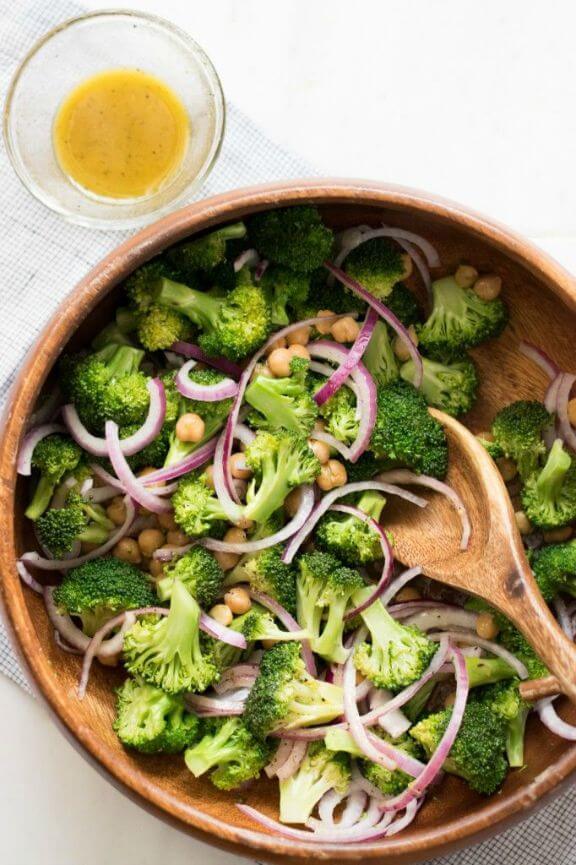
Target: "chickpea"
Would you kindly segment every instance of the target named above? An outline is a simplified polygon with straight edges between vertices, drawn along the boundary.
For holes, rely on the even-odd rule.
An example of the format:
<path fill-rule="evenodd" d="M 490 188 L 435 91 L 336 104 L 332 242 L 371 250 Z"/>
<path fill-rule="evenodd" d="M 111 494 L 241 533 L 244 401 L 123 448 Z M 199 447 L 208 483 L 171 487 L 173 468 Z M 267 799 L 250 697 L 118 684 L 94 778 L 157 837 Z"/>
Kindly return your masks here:
<path fill-rule="evenodd" d="M 326 426 L 325 421 L 321 419 L 317 419 L 314 424 L 313 430 L 313 434 L 315 432 L 325 432 L 326 428 Z"/>
<path fill-rule="evenodd" d="M 225 604 L 220 603 L 213 606 L 209 612 L 209 615 L 220 624 L 224 626 L 228 626 L 232 623 L 233 615 L 229 607 Z"/>
<path fill-rule="evenodd" d="M 527 516 L 523 510 L 517 510 L 515 513 L 515 518 L 516 522 L 519 532 L 523 535 L 529 535 L 532 531 L 532 526 Z"/>
<path fill-rule="evenodd" d="M 356 339 L 360 330 L 360 326 L 351 316 L 346 316 L 335 321 L 331 328 L 332 335 L 337 342 L 344 343 L 354 342 Z"/>
<path fill-rule="evenodd" d="M 138 545 L 143 556 L 151 557 L 154 551 L 164 544 L 164 534 L 160 529 L 148 528 L 141 531 L 138 536 Z"/>
<path fill-rule="evenodd" d="M 311 330 L 310 326 L 304 326 L 291 332 L 286 338 L 288 346 L 291 346 L 297 344 L 305 346 L 310 340 Z"/>
<path fill-rule="evenodd" d="M 444 707 L 446 708 L 450 708 L 454 705 L 456 696 L 456 692 L 454 691 L 450 691 L 446 696 L 444 700 Z"/>
<path fill-rule="evenodd" d="M 171 530 L 167 532 L 166 539 L 167 544 L 171 546 L 176 546 L 178 547 L 183 546 L 189 543 L 190 539 L 184 532 L 177 528 L 178 529 Z"/>
<path fill-rule="evenodd" d="M 286 338 L 282 337 L 272 342 L 266 351 L 266 354 L 269 355 L 274 351 L 278 349 L 286 348 L 287 344 Z"/>
<path fill-rule="evenodd" d="M 167 531 L 172 531 L 179 529 L 175 521 L 172 513 L 162 513 L 157 515 L 158 525 L 163 529 Z"/>
<path fill-rule="evenodd" d="M 576 426 L 576 398 L 572 398 L 568 404 L 568 417 L 569 421 L 572 426 Z"/>
<path fill-rule="evenodd" d="M 203 439 L 205 432 L 205 425 L 204 421 L 198 414 L 189 412 L 181 415 L 177 422 L 175 430 L 176 436 L 180 441 L 196 443 Z"/>
<path fill-rule="evenodd" d="M 328 491 L 346 484 L 347 480 L 347 475 L 346 470 L 343 464 L 336 460 L 330 459 L 327 464 L 321 466 L 321 470 L 316 482 L 322 491 Z"/>
<path fill-rule="evenodd" d="M 243 586 L 238 586 L 230 589 L 224 596 L 224 601 L 234 615 L 241 615 L 249 611 L 253 603 L 247 590 Z"/>
<path fill-rule="evenodd" d="M 140 548 L 136 540 L 132 538 L 124 537 L 115 546 L 112 551 L 112 554 L 119 559 L 134 564 L 139 564 L 141 561 L 141 553 Z"/>
<path fill-rule="evenodd" d="M 480 277 L 474 284 L 473 289 L 479 298 L 485 301 L 492 301 L 500 295 L 502 287 L 502 278 L 494 274 L 491 274 Z"/>
<path fill-rule="evenodd" d="M 120 526 L 125 522 L 127 514 L 124 501 L 122 497 L 118 496 L 113 499 L 106 509 L 106 513 L 108 517 L 115 525 Z"/>
<path fill-rule="evenodd" d="M 420 592 L 415 588 L 411 586 L 405 586 L 399 590 L 395 597 L 395 602 L 402 602 L 420 600 L 421 596 Z"/>
<path fill-rule="evenodd" d="M 293 355 L 291 351 L 286 348 L 277 348 L 268 356 L 268 366 L 270 370 L 275 377 L 288 377 L 290 374 L 290 365 Z"/>
<path fill-rule="evenodd" d="M 489 640 L 493 640 L 498 635 L 499 629 L 497 624 L 492 614 L 487 612 L 483 612 L 478 615 L 476 626 L 476 631 L 479 637 Z"/>
<path fill-rule="evenodd" d="M 269 639 L 267 640 L 263 640 L 262 643 L 262 647 L 267 650 L 272 648 L 276 645 L 277 641 L 273 639 Z"/>
<path fill-rule="evenodd" d="M 557 528 L 543 532 L 543 538 L 546 543 L 561 543 L 569 540 L 573 533 L 572 527 L 566 526 L 567 527 Z"/>
<path fill-rule="evenodd" d="M 230 471 L 233 478 L 244 480 L 249 479 L 252 475 L 251 469 L 247 466 L 245 457 L 242 452 L 233 453 L 230 459 Z"/>
<path fill-rule="evenodd" d="M 404 362 L 410 359 L 410 352 L 409 352 L 405 342 L 397 336 L 394 340 L 393 345 L 393 349 L 396 356 L 400 361 Z M 418 337 L 415 329 L 413 325 L 409 325 L 408 332 L 411 339 L 414 345 L 418 345 Z"/>
<path fill-rule="evenodd" d="M 229 570 L 236 565 L 240 558 L 240 554 L 229 552 L 216 551 L 214 555 L 220 566 L 225 571 Z M 237 544 L 246 542 L 246 535 L 244 530 L 239 527 L 233 527 L 226 532 L 223 539 L 225 542 Z"/>
<path fill-rule="evenodd" d="M 153 558 L 150 562 L 148 570 L 151 575 L 154 579 L 159 579 L 163 577 L 164 573 L 165 563 L 158 559 Z"/>
<path fill-rule="evenodd" d="M 462 264 L 457 269 L 455 275 L 455 280 L 458 285 L 463 288 L 471 288 L 479 277 L 478 271 L 473 266 Z"/>
<path fill-rule="evenodd" d="M 327 335 L 330 331 L 332 327 L 333 322 L 321 323 L 323 322 L 319 322 L 314 326 L 318 332 L 323 335 Z M 334 311 L 328 310 L 318 310 L 317 316 L 322 318 L 327 317 L 331 317 L 335 315 Z"/>
<path fill-rule="evenodd" d="M 310 354 L 306 346 L 299 344 L 292 344 L 288 350 L 291 355 L 291 359 L 294 357 L 299 357 L 309 361 L 311 359 Z"/>
<path fill-rule="evenodd" d="M 505 457 L 503 457 L 496 460 L 497 466 L 504 481 L 507 482 L 513 480 L 517 474 L 517 467 L 514 461 Z"/>
<path fill-rule="evenodd" d="M 408 279 L 412 275 L 413 269 L 413 262 L 411 256 L 407 253 L 402 253 L 401 257 L 403 264 L 403 270 L 402 279 Z"/>
<path fill-rule="evenodd" d="M 294 517 L 299 509 L 301 501 L 301 490 L 297 488 L 289 493 L 284 502 L 284 507 L 287 517 Z"/>
<path fill-rule="evenodd" d="M 330 448 L 328 444 L 322 441 L 313 439 L 309 439 L 308 442 L 312 450 L 322 465 L 328 463 L 330 456 Z"/>
<path fill-rule="evenodd" d="M 214 468 L 213 464 L 209 464 L 205 469 L 203 474 L 207 484 L 211 489 L 214 489 Z"/>

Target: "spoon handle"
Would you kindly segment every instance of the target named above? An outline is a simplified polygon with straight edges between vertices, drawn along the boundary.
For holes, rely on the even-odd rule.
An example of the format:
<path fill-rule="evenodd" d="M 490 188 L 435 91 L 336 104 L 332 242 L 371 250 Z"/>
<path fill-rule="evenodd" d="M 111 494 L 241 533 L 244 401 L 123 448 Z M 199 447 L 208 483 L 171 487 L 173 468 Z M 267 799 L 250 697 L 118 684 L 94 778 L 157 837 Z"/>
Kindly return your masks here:
<path fill-rule="evenodd" d="M 520 683 L 519 687 L 519 691 L 522 698 L 529 702 L 534 702 L 546 697 L 556 695 L 562 692 L 560 684 L 554 676 L 547 676 L 549 677 L 533 680 L 527 680 Z"/>

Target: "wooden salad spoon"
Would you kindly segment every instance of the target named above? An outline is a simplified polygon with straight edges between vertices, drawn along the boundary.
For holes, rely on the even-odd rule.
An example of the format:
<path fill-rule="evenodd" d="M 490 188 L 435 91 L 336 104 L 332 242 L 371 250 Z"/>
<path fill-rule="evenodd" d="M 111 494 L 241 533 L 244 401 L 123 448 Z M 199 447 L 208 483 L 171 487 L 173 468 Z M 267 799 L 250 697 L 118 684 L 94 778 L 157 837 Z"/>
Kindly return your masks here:
<path fill-rule="evenodd" d="M 525 554 L 509 494 L 496 465 L 474 435 L 458 421 L 438 410 L 431 409 L 431 413 L 441 422 L 447 433 L 450 457 L 447 481 L 459 495 L 466 507 L 472 527 L 468 549 L 460 550 L 461 525 L 453 507 L 444 496 L 435 493 L 430 496 L 428 506 L 422 510 L 399 500 L 388 501 L 386 525 L 394 535 L 396 557 L 409 567 L 420 565 L 425 575 L 444 584 L 482 598 L 509 618 L 525 637 L 554 675 L 543 679 L 522 682 L 520 689 L 523 697 L 532 701 L 561 691 L 576 703 L 576 646 L 563 632 L 540 594 Z"/>

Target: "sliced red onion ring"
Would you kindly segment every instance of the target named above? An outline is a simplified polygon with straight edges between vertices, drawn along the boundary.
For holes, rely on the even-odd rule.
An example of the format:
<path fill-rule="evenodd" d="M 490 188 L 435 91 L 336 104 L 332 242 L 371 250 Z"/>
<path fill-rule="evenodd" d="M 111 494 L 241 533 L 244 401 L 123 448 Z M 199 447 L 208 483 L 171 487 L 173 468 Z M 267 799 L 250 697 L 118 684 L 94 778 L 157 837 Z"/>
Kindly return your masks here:
<path fill-rule="evenodd" d="M 219 695 L 224 695 L 230 691 L 240 688 L 251 688 L 258 674 L 259 664 L 238 664 L 227 669 L 222 675 L 219 682 L 215 683 L 213 687 L 214 691 Z"/>
<path fill-rule="evenodd" d="M 403 735 L 412 726 L 411 722 L 400 709 L 395 709 L 380 717 L 378 724 L 383 729 L 394 739 L 396 739 Z M 370 709 L 377 709 L 389 703 L 393 698 L 392 693 L 386 689 L 372 688 L 369 697 L 369 703 Z"/>
<path fill-rule="evenodd" d="M 325 262 L 324 266 L 341 282 L 355 294 L 371 306 L 386 323 L 394 330 L 405 345 L 415 365 L 414 384 L 417 388 L 421 386 L 423 375 L 423 366 L 420 354 L 407 329 L 393 312 L 381 301 L 373 295 L 360 283 L 351 277 L 342 270 L 329 262 Z"/>
<path fill-rule="evenodd" d="M 51 507 L 55 509 L 60 509 L 64 507 L 70 490 L 77 485 L 77 480 L 73 477 L 68 477 L 59 485 L 55 492 L 51 502 Z"/>
<path fill-rule="evenodd" d="M 324 795 L 318 804 L 319 821 L 314 818 L 308 818 L 305 825 L 309 828 L 314 828 L 315 825 L 320 828 L 324 828 L 328 826 L 334 826 L 334 814 L 335 808 L 344 800 L 344 795 L 337 793 L 335 789 L 331 789 Z"/>
<path fill-rule="evenodd" d="M 358 606 L 347 612 L 344 617 L 345 621 L 355 617 L 374 603 L 383 593 L 391 577 L 393 565 L 393 555 L 391 545 L 385 532 L 378 523 L 364 512 L 358 508 L 347 505 L 332 505 L 331 510 L 349 514 L 357 518 L 371 527 L 378 536 L 382 550 L 384 562 L 380 578 L 371 595 L 363 602 Z"/>
<path fill-rule="evenodd" d="M 476 635 L 458 631 L 450 631 L 439 634 L 428 634 L 429 640 L 436 640 L 447 637 L 453 642 L 458 643 L 463 643 L 467 645 L 479 646 L 494 655 L 503 659 L 517 674 L 519 678 L 524 679 L 529 678 L 528 670 L 524 664 L 513 654 L 498 643 L 481 638 Z"/>
<path fill-rule="evenodd" d="M 454 609 L 456 605 L 443 603 L 433 600 L 416 600 L 412 601 L 397 602 L 386 608 L 389 614 L 398 620 L 402 620 L 418 612 L 429 609 L 448 610 Z"/>
<path fill-rule="evenodd" d="M 196 366 L 197 361 L 192 359 L 184 363 L 175 376 L 175 383 L 178 390 L 185 398 L 193 400 L 208 402 L 215 402 L 234 397 L 238 390 L 238 383 L 231 378 L 226 378 L 214 385 L 203 385 L 193 382 L 188 375 L 192 368 Z"/>
<path fill-rule="evenodd" d="M 126 456 L 134 455 L 152 442 L 159 434 L 164 421 L 166 408 L 166 398 L 163 384 L 159 378 L 147 381 L 147 388 L 150 395 L 150 401 L 147 417 L 143 424 L 133 435 L 121 440 L 120 445 L 121 452 Z M 76 442 L 88 453 L 94 456 L 103 457 L 108 456 L 108 449 L 106 440 L 90 433 L 83 424 L 74 405 L 69 403 L 62 408 L 62 415 L 69 433 Z"/>
<path fill-rule="evenodd" d="M 559 624 L 566 635 L 570 640 L 574 641 L 576 633 L 571 615 L 569 614 L 567 605 L 563 598 L 558 596 L 554 599 L 553 604 Z"/>
<path fill-rule="evenodd" d="M 257 284 L 262 278 L 269 266 L 269 261 L 263 258 L 257 265 L 255 269 L 254 280 Z"/>
<path fill-rule="evenodd" d="M 29 431 L 25 436 L 21 445 L 17 462 L 17 473 L 24 476 L 30 476 L 32 472 L 32 459 L 33 453 L 38 443 L 44 438 L 53 434 L 66 434 L 66 429 L 61 424 L 49 423 L 37 427 Z"/>
<path fill-rule="evenodd" d="M 215 639 L 225 643 L 236 648 L 243 649 L 247 648 L 247 643 L 245 637 L 240 633 L 221 624 L 207 614 L 202 612 L 200 616 L 200 620 L 199 624 L 201 629 L 206 633 Z"/>
<path fill-rule="evenodd" d="M 336 393 L 361 360 L 372 336 L 378 317 L 373 309 L 369 308 L 363 325 L 355 341 L 349 350 L 346 358 L 314 395 L 317 405 L 321 406 Z"/>
<path fill-rule="evenodd" d="M 438 630 L 460 629 L 460 628 L 474 632 L 479 614 L 456 607 L 449 609 L 441 608 L 434 608 L 415 613 L 404 620 L 405 625 L 413 626 L 418 628 L 424 632 L 435 629 Z"/>
<path fill-rule="evenodd" d="M 256 249 L 252 248 L 249 248 L 238 255 L 234 261 L 233 265 L 235 273 L 238 273 L 245 266 L 254 267 L 260 263 L 260 257 Z"/>
<path fill-rule="evenodd" d="M 166 562 L 170 561 L 175 557 L 180 557 L 189 551 L 194 544 L 190 543 L 182 546 L 163 547 L 155 550 L 152 557 L 160 561 Z"/>
<path fill-rule="evenodd" d="M 117 475 L 128 495 L 146 509 L 156 513 L 169 513 L 172 509 L 171 505 L 160 496 L 147 491 L 142 482 L 135 477 L 121 449 L 121 442 L 118 432 L 118 425 L 112 421 L 107 421 L 105 425 L 106 440 L 108 449 L 108 456 Z"/>
<path fill-rule="evenodd" d="M 254 431 L 249 428 L 249 427 L 242 423 L 238 423 L 235 428 L 234 433 L 234 438 L 239 441 L 245 446 L 248 446 L 254 439 L 256 435 Z"/>
<path fill-rule="evenodd" d="M 58 630 L 54 629 L 53 635 L 56 645 L 63 651 L 69 654 L 76 655 L 82 655 L 83 652 L 69 645 L 61 636 Z"/>
<path fill-rule="evenodd" d="M 563 373 L 560 372 L 550 383 L 544 395 L 544 405 L 546 409 L 550 414 L 554 414 L 557 412 L 558 404 L 558 391 L 561 384 L 562 383 Z M 554 432 L 553 427 L 550 435 L 551 439 L 550 443 L 550 447 L 553 442 Z"/>
<path fill-rule="evenodd" d="M 90 501 L 94 503 L 101 503 L 110 500 L 110 499 L 118 496 L 122 491 L 118 486 L 106 485 L 91 489 L 86 497 Z"/>
<path fill-rule="evenodd" d="M 214 437 L 182 460 L 168 467 L 160 469 L 143 477 L 139 480 L 142 485 L 146 487 L 155 485 L 179 478 L 183 475 L 203 466 L 215 453 L 217 441 L 216 437 Z"/>
<path fill-rule="evenodd" d="M 187 694 L 185 700 L 187 707 L 202 717 L 236 716 L 244 714 L 245 700 L 226 700 L 218 698 L 213 698 L 202 695 L 192 694 Z"/>
<path fill-rule="evenodd" d="M 294 747 L 295 743 L 289 740 L 281 739 L 275 754 L 271 760 L 264 769 L 264 772 L 269 779 L 275 777 L 278 770 L 286 761 L 290 755 Z M 304 749 L 306 746 L 304 743 Z"/>
<path fill-rule="evenodd" d="M 44 594 L 44 588 L 29 572 L 25 565 L 22 561 L 16 561 L 16 569 L 22 582 L 35 592 L 39 594 Z"/>
<path fill-rule="evenodd" d="M 294 775 L 300 766 L 306 754 L 307 747 L 307 743 L 303 742 L 290 742 L 291 750 L 285 761 L 276 770 L 276 777 L 281 781 L 286 780 Z"/>
<path fill-rule="evenodd" d="M 29 419 L 29 429 L 46 423 L 53 420 L 56 416 L 60 406 L 62 397 L 60 390 L 57 384 L 51 388 L 41 405 L 32 412 Z"/>
<path fill-rule="evenodd" d="M 113 533 L 103 545 L 79 557 L 62 560 L 43 558 L 36 552 L 27 552 L 22 555 L 21 561 L 43 570 L 66 570 L 77 567 L 85 562 L 101 557 L 114 547 L 119 540 L 126 535 L 135 517 L 135 508 L 130 496 L 125 496 L 124 501 L 126 509 L 126 519 L 117 531 Z"/>
<path fill-rule="evenodd" d="M 382 810 L 388 811 L 392 810 L 396 811 L 407 807 L 410 802 L 421 797 L 439 774 L 459 732 L 467 702 L 469 690 L 469 679 L 465 659 L 458 647 L 453 646 L 451 650 L 452 661 L 454 666 L 456 682 L 455 700 L 449 722 L 438 746 L 421 774 L 412 781 L 404 791 L 398 795 L 381 803 Z"/>
<path fill-rule="evenodd" d="M 448 499 L 458 514 L 462 525 L 462 531 L 460 549 L 464 551 L 468 548 L 472 528 L 467 510 L 462 500 L 455 490 L 447 484 L 437 479 L 427 475 L 414 473 L 405 469 L 398 469 L 379 474 L 378 479 L 387 482 L 418 485 L 426 487 L 440 493 Z"/>
<path fill-rule="evenodd" d="M 59 613 L 54 602 L 53 595 L 55 586 L 48 586 L 43 589 L 44 601 L 48 617 L 55 629 L 68 645 L 84 654 L 90 643 L 90 638 L 83 633 L 74 623 L 69 615 Z"/>
<path fill-rule="evenodd" d="M 208 356 L 199 346 L 186 342 L 178 341 L 171 346 L 171 350 L 186 357 L 191 358 L 211 366 L 229 376 L 236 379 L 240 378 L 242 371 L 241 367 L 225 358 Z"/>
<path fill-rule="evenodd" d="M 292 538 L 285 550 L 282 559 L 287 564 L 291 563 L 301 545 L 313 530 L 320 519 L 333 504 L 338 499 L 351 494 L 368 490 L 374 490 L 384 492 L 390 495 L 396 495 L 422 508 L 427 506 L 427 501 L 397 486 L 376 480 L 371 480 L 347 484 L 329 492 L 317 503 L 309 518 L 298 532 Z"/>
<path fill-rule="evenodd" d="M 547 697 L 537 702 L 535 707 L 542 723 L 553 733 L 561 738 L 571 741 L 576 741 L 576 726 L 570 725 L 559 717 L 553 705 L 553 701 L 558 698 L 554 697 Z"/>
<path fill-rule="evenodd" d="M 550 357 L 540 348 L 523 340 L 519 342 L 519 352 L 531 360 L 543 370 L 551 379 L 556 377 L 560 373 L 560 369 Z"/>
<path fill-rule="evenodd" d="M 565 373 L 560 377 L 560 381 L 557 392 L 557 410 L 559 425 L 559 432 L 561 437 L 568 446 L 574 451 L 576 451 L 576 434 L 570 422 L 568 411 L 568 406 L 571 391 L 576 381 L 576 375 Z"/>
<path fill-rule="evenodd" d="M 104 468 L 104 467 L 97 463 L 90 463 L 89 466 L 91 472 L 107 485 L 116 487 L 117 489 L 122 491 L 123 489 L 121 482 L 113 475 Z"/>
<path fill-rule="evenodd" d="M 403 572 L 390 583 L 383 595 L 381 599 L 385 607 L 386 607 L 399 591 L 404 586 L 422 573 L 422 569 L 419 565 Z"/>
<path fill-rule="evenodd" d="M 399 238 L 395 238 L 398 244 L 410 257 L 415 267 L 418 271 L 425 286 L 427 299 L 430 302 L 432 298 L 432 280 L 425 257 L 421 255 L 420 251 L 410 242 Z"/>
<path fill-rule="evenodd" d="M 249 592 L 251 598 L 267 609 L 277 617 L 287 630 L 292 632 L 301 631 L 301 627 L 294 617 L 275 599 L 264 593 L 250 589 Z M 308 640 L 301 640 L 302 658 L 309 673 L 314 677 L 318 674 L 313 654 Z"/>

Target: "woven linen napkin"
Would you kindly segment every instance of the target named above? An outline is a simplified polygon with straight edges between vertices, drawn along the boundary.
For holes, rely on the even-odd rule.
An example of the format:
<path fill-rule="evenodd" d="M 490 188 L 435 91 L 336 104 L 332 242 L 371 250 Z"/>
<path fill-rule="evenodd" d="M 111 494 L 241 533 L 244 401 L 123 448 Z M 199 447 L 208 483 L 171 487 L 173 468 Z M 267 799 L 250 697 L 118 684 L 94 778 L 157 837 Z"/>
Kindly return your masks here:
<path fill-rule="evenodd" d="M 3 148 L 0 157 L 0 186 L 3 194 L 0 218 L 0 298 L 2 305 L 0 324 L 0 407 L 5 400 L 17 369 L 46 322 L 63 299 L 92 266 L 126 237 L 128 233 L 95 231 L 67 224 L 33 199 L 15 177 Z M 439 865 L 490 865 L 497 862 L 506 865 L 576 865 L 576 841 L 573 816 L 576 803 L 576 793 L 573 789 L 524 821 L 521 825 L 477 846 L 433 862 Z M 243 185 L 315 174 L 312 168 L 271 141 L 233 105 L 228 104 L 226 133 L 221 153 L 213 172 L 194 198 L 203 198 Z M 80 7 L 65 0 L 34 0 L 16 3 L 0 0 L 0 83 L 4 94 L 18 62 L 34 41 L 56 24 L 81 12 Z M 30 693 L 30 688 L 11 648 L 6 632 L 0 622 L 0 671 Z"/>

